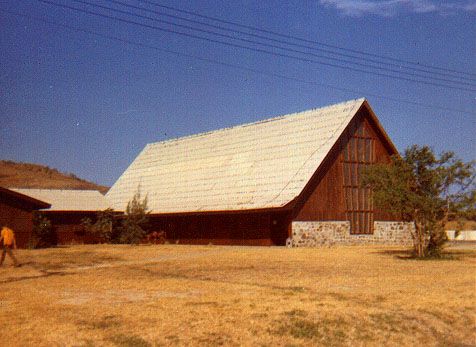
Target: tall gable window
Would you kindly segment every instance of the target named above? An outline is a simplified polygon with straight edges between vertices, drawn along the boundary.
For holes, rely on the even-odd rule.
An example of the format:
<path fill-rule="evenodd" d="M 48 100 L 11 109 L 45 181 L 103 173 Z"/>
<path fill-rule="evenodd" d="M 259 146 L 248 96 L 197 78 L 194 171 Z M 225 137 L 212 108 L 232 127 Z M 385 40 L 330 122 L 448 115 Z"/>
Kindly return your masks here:
<path fill-rule="evenodd" d="M 360 122 L 357 128 L 350 132 L 353 134 L 346 145 L 343 152 L 344 190 L 346 213 L 346 218 L 350 221 L 351 229 L 351 234 L 373 234 L 373 208 L 371 192 L 370 188 L 361 188 L 359 184 L 361 172 L 363 168 L 375 162 L 375 142 L 367 128 L 365 122 Z"/>

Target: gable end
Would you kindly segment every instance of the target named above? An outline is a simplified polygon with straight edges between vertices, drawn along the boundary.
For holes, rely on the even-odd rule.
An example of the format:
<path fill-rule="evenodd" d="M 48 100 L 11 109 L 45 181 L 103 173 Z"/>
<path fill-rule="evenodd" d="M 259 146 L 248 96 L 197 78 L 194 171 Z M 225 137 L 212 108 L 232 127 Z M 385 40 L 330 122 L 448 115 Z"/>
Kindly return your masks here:
<path fill-rule="evenodd" d="M 391 156 L 398 153 L 395 147 L 383 129 L 367 102 L 365 102 L 353 118 L 329 152 L 302 192 L 291 204 L 293 211 L 293 220 L 300 221 L 336 221 L 349 219 L 349 201 L 346 202 L 345 181 L 349 180 L 348 176 L 344 177 L 344 150 L 360 126 L 364 126 L 367 136 L 374 142 L 373 149 L 374 162 L 389 162 Z M 392 218 L 376 211 L 376 216 L 381 220 L 387 220 Z M 371 206 L 371 202 L 362 201 L 360 205 Z M 370 196 L 361 198 L 370 200 Z"/>

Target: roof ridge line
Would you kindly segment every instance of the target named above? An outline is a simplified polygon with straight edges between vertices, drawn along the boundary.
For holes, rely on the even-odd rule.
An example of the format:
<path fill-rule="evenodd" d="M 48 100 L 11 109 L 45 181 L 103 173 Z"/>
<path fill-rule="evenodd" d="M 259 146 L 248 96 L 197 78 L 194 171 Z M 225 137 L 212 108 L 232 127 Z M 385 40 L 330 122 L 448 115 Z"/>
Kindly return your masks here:
<path fill-rule="evenodd" d="M 361 97 L 330 105 L 314 108 L 282 115 L 264 119 L 258 121 L 240 124 L 228 127 L 211 130 L 200 133 L 187 135 L 156 142 L 148 143 L 145 147 L 162 144 L 170 143 L 188 139 L 190 139 L 208 135 L 237 128 L 246 127 L 254 125 L 262 124 L 279 120 L 284 118 L 291 117 L 310 112 L 339 106 L 354 102 L 360 101 L 364 101 L 367 99 L 365 97 Z"/>

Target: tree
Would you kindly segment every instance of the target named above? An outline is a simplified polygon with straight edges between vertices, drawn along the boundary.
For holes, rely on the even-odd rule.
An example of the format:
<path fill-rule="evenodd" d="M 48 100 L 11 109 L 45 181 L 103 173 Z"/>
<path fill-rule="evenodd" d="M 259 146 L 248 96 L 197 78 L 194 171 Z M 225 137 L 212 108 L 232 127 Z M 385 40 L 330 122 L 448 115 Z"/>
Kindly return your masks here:
<path fill-rule="evenodd" d="M 121 228 L 119 238 L 119 243 L 137 244 L 145 237 L 146 233 L 144 228 L 148 222 L 150 212 L 147 206 L 147 195 L 142 201 L 140 191 L 138 191 L 134 196 L 132 200 L 128 202 L 124 218 L 121 224 Z"/>
<path fill-rule="evenodd" d="M 96 219 L 95 223 L 92 223 L 91 219 L 86 217 L 81 220 L 81 224 L 82 224 L 86 232 L 90 233 L 98 238 L 103 242 L 108 243 L 112 241 L 114 237 L 115 227 L 115 218 L 113 209 L 109 208 L 103 211 L 99 211 L 96 215 Z"/>
<path fill-rule="evenodd" d="M 437 158 L 430 147 L 414 145 L 405 150 L 403 157 L 393 155 L 391 164 L 378 164 L 370 166 L 362 173 L 361 185 L 372 187 L 374 202 L 378 208 L 383 209 L 400 216 L 406 221 L 414 222 L 415 230 L 413 234 L 414 252 L 416 257 L 440 256 L 442 248 L 447 239 L 444 227 L 450 216 L 467 215 L 474 215 L 475 207 L 475 171 L 474 162 L 466 163 L 455 157 L 454 152 L 444 152 Z"/>
<path fill-rule="evenodd" d="M 56 244 L 56 234 L 53 229 L 51 221 L 39 212 L 35 211 L 33 214 L 33 223 L 32 236 L 29 241 L 29 248 L 44 248 L 49 247 Z"/>

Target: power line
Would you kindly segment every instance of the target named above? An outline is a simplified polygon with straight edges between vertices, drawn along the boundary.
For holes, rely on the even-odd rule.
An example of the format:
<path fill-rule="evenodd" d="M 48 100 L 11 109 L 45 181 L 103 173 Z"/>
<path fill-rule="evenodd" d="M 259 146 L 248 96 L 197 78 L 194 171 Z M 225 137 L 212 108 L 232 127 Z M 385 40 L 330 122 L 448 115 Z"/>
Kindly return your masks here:
<path fill-rule="evenodd" d="M 262 46 L 279 49 L 295 53 L 313 56 L 314 57 L 332 60 L 341 63 L 352 64 L 365 67 L 375 68 L 399 75 L 402 73 L 401 71 L 391 70 L 384 68 L 376 67 L 337 58 L 332 58 L 292 49 L 288 49 L 271 44 L 264 43 L 223 34 L 179 24 L 133 13 L 105 6 L 94 4 L 80 0 L 73 0 L 73 1 L 94 7 L 108 10 L 131 16 L 137 17 L 143 19 L 152 20 L 161 23 L 179 27 L 183 29 L 195 31 L 202 33 L 216 35 L 227 39 L 231 39 Z M 307 61 L 339 68 L 347 69 L 359 72 L 378 75 L 386 77 L 416 81 L 423 83 L 437 85 L 457 89 L 469 91 L 476 91 L 468 88 L 462 88 L 457 86 L 449 85 L 445 83 L 434 83 L 402 77 L 395 76 L 377 72 L 364 70 L 357 68 L 333 64 L 325 62 L 308 59 Z M 411 74 L 406 72 L 402 72 L 411 77 L 418 77 L 449 82 L 449 83 L 466 85 L 470 87 L 476 87 L 476 85 L 463 82 L 458 82 L 450 80 L 438 78 L 433 78 L 426 76 Z M 299 59 L 298 57 L 285 55 L 288 57 L 295 59 Z M 218 41 L 223 44 L 231 44 L 229 42 Z M 245 47 L 238 45 L 242 48 L 249 49 L 249 47 Z M 208 38 L 199 37 L 202 39 L 209 40 Z"/>
<path fill-rule="evenodd" d="M 363 60 L 366 64 L 345 59 L 325 56 L 267 44 L 260 42 L 258 43 L 266 46 L 308 55 L 320 58 L 347 63 L 369 68 L 392 72 L 399 74 L 403 74 L 414 77 L 428 78 L 435 80 L 458 84 L 458 83 L 474 87 L 475 83 L 470 83 L 452 80 L 456 79 L 472 81 L 476 81 L 476 79 L 455 76 L 447 73 L 433 72 L 427 70 L 409 67 L 405 67 L 397 64 L 383 62 L 371 59 L 362 58 L 354 55 L 335 52 L 327 49 L 318 48 L 302 44 L 298 44 L 280 39 L 276 39 L 265 36 L 227 28 L 219 25 L 215 25 L 174 15 L 169 14 L 156 11 L 143 7 L 129 4 L 115 0 L 104 0 L 108 2 L 137 10 L 144 11 L 158 15 L 180 20 L 236 34 L 249 36 L 291 46 L 308 49 L 316 51 L 339 56 L 347 58 Z M 199 31 L 246 42 L 256 43 L 256 41 L 244 40 L 235 36 L 224 35 L 219 33 L 207 31 L 203 31 L 199 29 L 170 22 L 146 17 L 155 21 L 176 26 L 183 27 L 190 30 Z M 90 5 L 122 13 L 136 16 L 138 14 L 123 11 L 100 5 L 96 5 L 82 0 L 72 0 L 79 3 Z M 405 69 L 422 72 L 427 74 L 445 76 L 453 79 L 428 76 L 419 74 L 413 72 L 401 71 Z M 391 68 L 372 65 L 368 65 L 368 63 L 398 67 L 399 71 Z"/>
<path fill-rule="evenodd" d="M 357 50 L 347 48 L 322 42 L 320 41 L 310 40 L 294 36 L 284 34 L 272 31 L 225 20 L 215 17 L 204 15 L 198 13 L 156 3 L 152 1 L 144 0 L 137 0 L 140 2 L 148 4 L 173 11 L 190 15 L 214 21 L 224 24 L 227 24 L 246 29 L 256 31 L 273 35 L 284 38 L 291 39 L 311 44 L 332 48 L 343 51 L 387 60 L 410 65 L 454 73 L 472 76 L 476 76 L 475 74 L 456 70 L 442 67 L 424 64 L 417 62 L 400 59 Z"/>
<path fill-rule="evenodd" d="M 390 70 L 399 73 L 406 73 L 400 69 L 406 69 L 431 74 L 471 81 L 476 81 L 476 79 L 457 76 L 448 73 L 434 72 L 423 69 L 411 67 L 403 66 L 399 64 L 384 62 L 372 59 L 359 57 L 355 55 L 342 53 L 326 49 L 319 48 L 308 45 L 295 43 L 279 39 L 272 38 L 267 36 L 260 35 L 239 30 L 230 29 L 219 25 L 215 25 L 203 22 L 161 12 L 151 10 L 140 6 L 136 6 L 124 3 L 120 1 L 112 0 L 104 0 L 112 3 L 131 8 L 156 14 L 162 16 L 189 22 L 221 30 L 263 39 L 296 47 L 304 48 L 348 58 L 357 59 L 376 64 L 397 67 L 401 70 L 398 71 Z M 443 81 L 458 82 L 456 81 L 442 79 Z M 380 67 L 371 66 L 375 68 L 379 69 Z M 142 1 L 146 3 L 151 3 L 147 1 Z M 422 77 L 430 77 L 428 76 L 424 76 L 418 75 Z M 86 3 L 83 1 L 77 1 L 79 2 Z M 155 5 L 161 7 L 161 5 Z"/>
<path fill-rule="evenodd" d="M 359 95 L 363 94 L 377 98 L 410 105 L 427 108 L 460 113 L 465 114 L 474 115 L 474 113 L 469 111 L 431 104 L 427 104 L 388 96 L 371 93 L 363 93 L 360 91 L 336 86 L 319 82 L 306 80 L 287 75 L 255 69 L 239 65 L 227 63 L 212 59 L 174 51 L 147 44 L 125 39 L 110 35 L 100 33 L 87 29 L 80 28 L 33 16 L 18 13 L 0 8 L 0 11 L 16 16 L 30 19 L 52 25 L 68 29 L 69 30 L 88 34 L 114 41 L 119 42 L 138 47 L 150 49 L 157 51 L 175 55 L 181 57 L 191 58 L 205 62 L 239 70 L 246 71 L 261 75 L 312 85 L 328 88 L 344 92 L 355 93 Z"/>
<path fill-rule="evenodd" d="M 169 29 L 167 29 L 126 19 L 75 7 L 46 0 L 39 0 L 37 1 L 55 6 L 69 9 L 80 12 L 129 24 L 137 25 L 142 27 L 179 35 L 183 36 L 220 44 L 237 48 L 245 49 L 260 53 L 264 53 L 276 56 L 322 65 L 353 71 L 375 75 L 390 78 L 429 85 L 471 92 L 475 92 L 476 90 L 439 83 L 414 79 L 400 76 L 396 76 L 378 72 L 364 70 L 357 68 L 329 63 L 282 53 L 274 52 L 260 48 L 256 48 L 205 37 L 197 35 Z M 132 14 L 131 15 L 145 19 L 158 20 L 154 18 L 140 15 Z M 108 8 L 115 11 L 129 13 L 124 11 Z M 95 7 L 103 7 L 96 5 L 91 5 Z M 197 30 L 207 32 L 198 28 Z"/>

